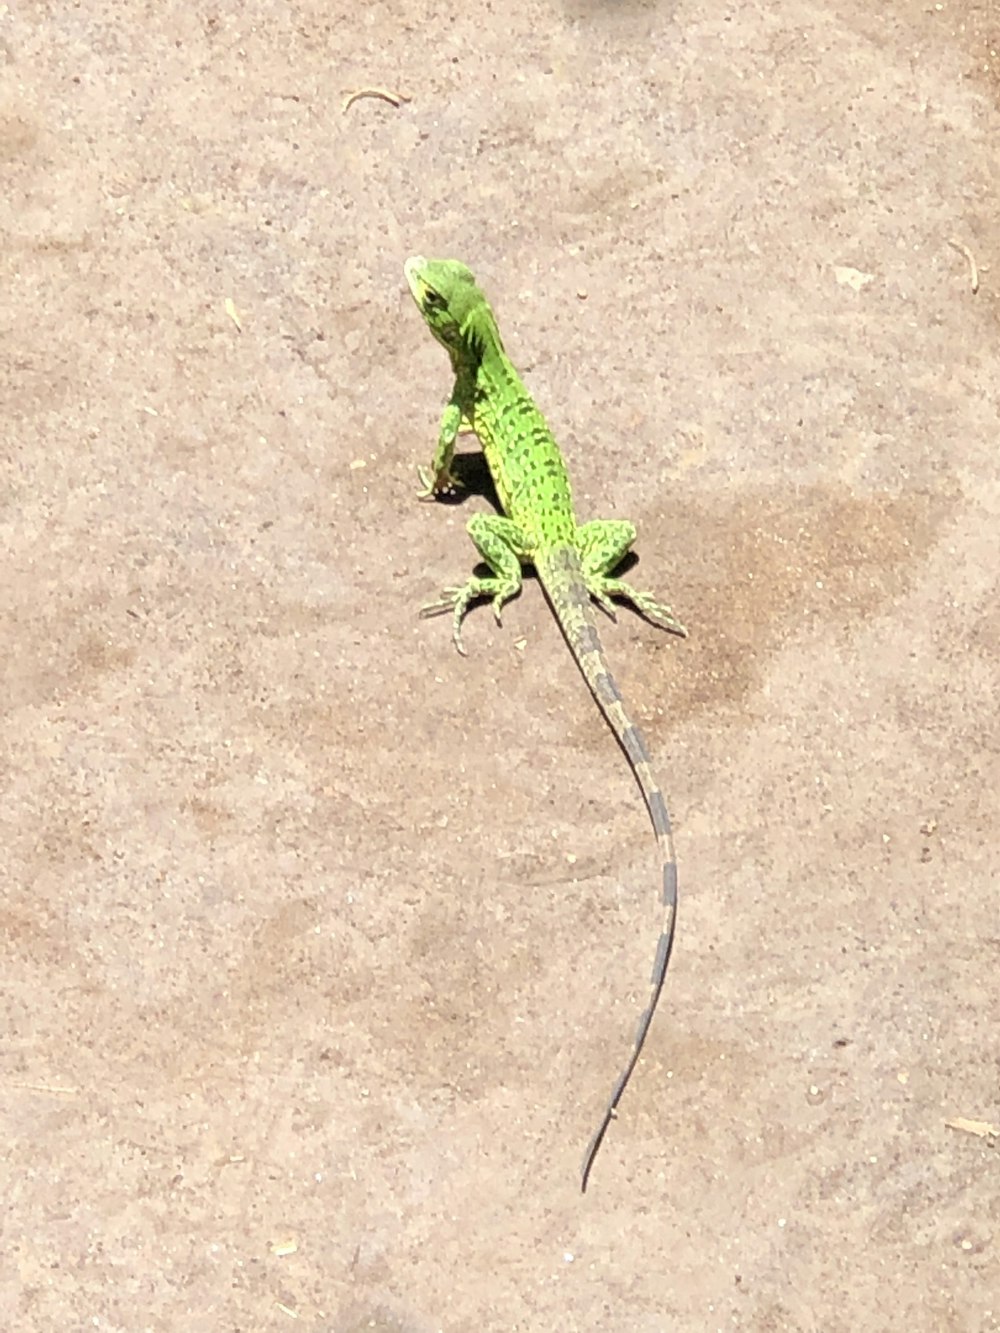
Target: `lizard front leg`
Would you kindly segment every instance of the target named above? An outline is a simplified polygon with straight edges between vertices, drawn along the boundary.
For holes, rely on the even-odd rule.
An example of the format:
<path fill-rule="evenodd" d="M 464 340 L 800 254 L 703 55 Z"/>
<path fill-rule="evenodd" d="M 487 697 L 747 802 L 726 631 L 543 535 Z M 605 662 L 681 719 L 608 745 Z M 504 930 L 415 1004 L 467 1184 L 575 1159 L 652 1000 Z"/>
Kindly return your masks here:
<path fill-rule="evenodd" d="M 438 494 L 454 491 L 462 485 L 450 470 L 458 435 L 466 424 L 461 406 L 454 395 L 446 406 L 442 416 L 436 452 L 429 470 L 421 466 L 417 470 L 422 489 L 418 494 L 419 499 L 434 499 Z"/>
<path fill-rule="evenodd" d="M 473 576 L 462 586 L 445 588 L 438 601 L 421 608 L 421 615 L 428 616 L 453 611 L 453 640 L 458 651 L 465 655 L 461 637 L 461 624 L 471 602 L 480 597 L 491 597 L 496 621 L 501 624 L 502 605 L 519 592 L 522 584 L 521 560 L 527 557 L 527 544 L 521 531 L 511 519 L 497 515 L 475 515 L 468 522 L 467 529 L 481 557 L 493 572 L 493 577 L 483 578 Z"/>
<path fill-rule="evenodd" d="M 634 590 L 628 583 L 610 576 L 628 553 L 636 537 L 636 528 L 631 522 L 615 520 L 594 520 L 580 526 L 577 531 L 577 546 L 588 591 L 613 620 L 616 616 L 610 597 L 618 597 L 631 602 L 639 612 L 657 626 L 686 637 L 687 630 L 675 617 L 669 607 L 658 602 L 652 594 Z"/>
<path fill-rule="evenodd" d="M 422 488 L 418 498 L 431 499 L 439 494 L 453 492 L 461 488 L 461 481 L 450 471 L 458 434 L 475 431 L 468 411 L 469 405 L 474 401 L 476 373 L 473 367 L 455 363 L 453 357 L 453 365 L 456 375 L 450 398 L 442 415 L 436 452 L 430 470 L 417 468 Z"/>

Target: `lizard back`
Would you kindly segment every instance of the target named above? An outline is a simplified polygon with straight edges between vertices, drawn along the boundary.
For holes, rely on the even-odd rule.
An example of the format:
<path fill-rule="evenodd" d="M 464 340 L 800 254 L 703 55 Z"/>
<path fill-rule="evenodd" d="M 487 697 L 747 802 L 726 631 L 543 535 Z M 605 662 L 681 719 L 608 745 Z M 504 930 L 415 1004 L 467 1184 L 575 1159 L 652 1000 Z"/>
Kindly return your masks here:
<path fill-rule="evenodd" d="M 479 439 L 504 512 L 520 527 L 534 551 L 559 542 L 571 543 L 576 526 L 570 480 L 564 459 L 545 418 L 502 348 L 486 349 L 475 369 L 470 400 L 462 404 L 464 412 Z"/>

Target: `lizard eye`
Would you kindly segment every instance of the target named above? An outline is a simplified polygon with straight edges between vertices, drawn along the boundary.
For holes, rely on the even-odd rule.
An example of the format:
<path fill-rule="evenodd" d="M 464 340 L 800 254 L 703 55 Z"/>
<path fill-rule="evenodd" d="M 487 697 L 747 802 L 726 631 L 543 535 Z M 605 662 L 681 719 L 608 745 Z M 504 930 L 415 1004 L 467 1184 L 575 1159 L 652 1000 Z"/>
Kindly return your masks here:
<path fill-rule="evenodd" d="M 447 303 L 444 297 L 439 293 L 432 289 L 427 289 L 425 293 L 423 303 L 425 307 L 433 311 L 439 311 L 444 309 Z"/>

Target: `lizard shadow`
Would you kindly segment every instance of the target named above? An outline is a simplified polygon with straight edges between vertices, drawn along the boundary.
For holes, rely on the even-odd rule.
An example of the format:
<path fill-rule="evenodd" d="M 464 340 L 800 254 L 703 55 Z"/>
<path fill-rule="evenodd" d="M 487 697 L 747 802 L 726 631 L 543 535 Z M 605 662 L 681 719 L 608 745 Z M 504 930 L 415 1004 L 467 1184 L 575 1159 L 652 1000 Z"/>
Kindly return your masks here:
<path fill-rule="evenodd" d="M 458 489 L 435 496 L 437 503 L 453 506 L 463 503 L 469 495 L 481 495 L 502 516 L 503 510 L 483 453 L 455 454 L 450 465 L 452 474 L 461 485 Z"/>

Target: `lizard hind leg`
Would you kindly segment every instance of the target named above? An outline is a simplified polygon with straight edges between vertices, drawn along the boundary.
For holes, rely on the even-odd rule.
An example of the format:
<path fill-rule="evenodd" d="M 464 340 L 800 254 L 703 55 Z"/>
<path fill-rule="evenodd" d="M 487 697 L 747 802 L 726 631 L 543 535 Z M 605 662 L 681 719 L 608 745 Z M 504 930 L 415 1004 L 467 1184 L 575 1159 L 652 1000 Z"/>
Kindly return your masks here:
<path fill-rule="evenodd" d="M 480 555 L 492 572 L 492 577 L 472 577 L 463 586 L 444 589 L 438 601 L 423 607 L 420 614 L 426 616 L 451 611 L 453 618 L 453 640 L 458 651 L 464 655 L 465 651 L 461 637 L 461 625 L 470 604 L 478 598 L 491 598 L 497 623 L 501 623 L 502 605 L 520 592 L 522 584 L 522 560 L 527 558 L 527 544 L 519 527 L 510 519 L 497 515 L 475 515 L 469 521 L 467 529 Z"/>
<path fill-rule="evenodd" d="M 614 609 L 610 599 L 616 597 L 629 602 L 646 618 L 658 626 L 686 638 L 687 630 L 674 616 L 670 607 L 658 602 L 652 594 L 635 590 L 625 581 L 612 577 L 611 573 L 628 554 L 636 536 L 635 524 L 621 520 L 595 520 L 584 524 L 578 529 L 577 540 L 585 583 L 591 595 L 613 619 Z"/>

